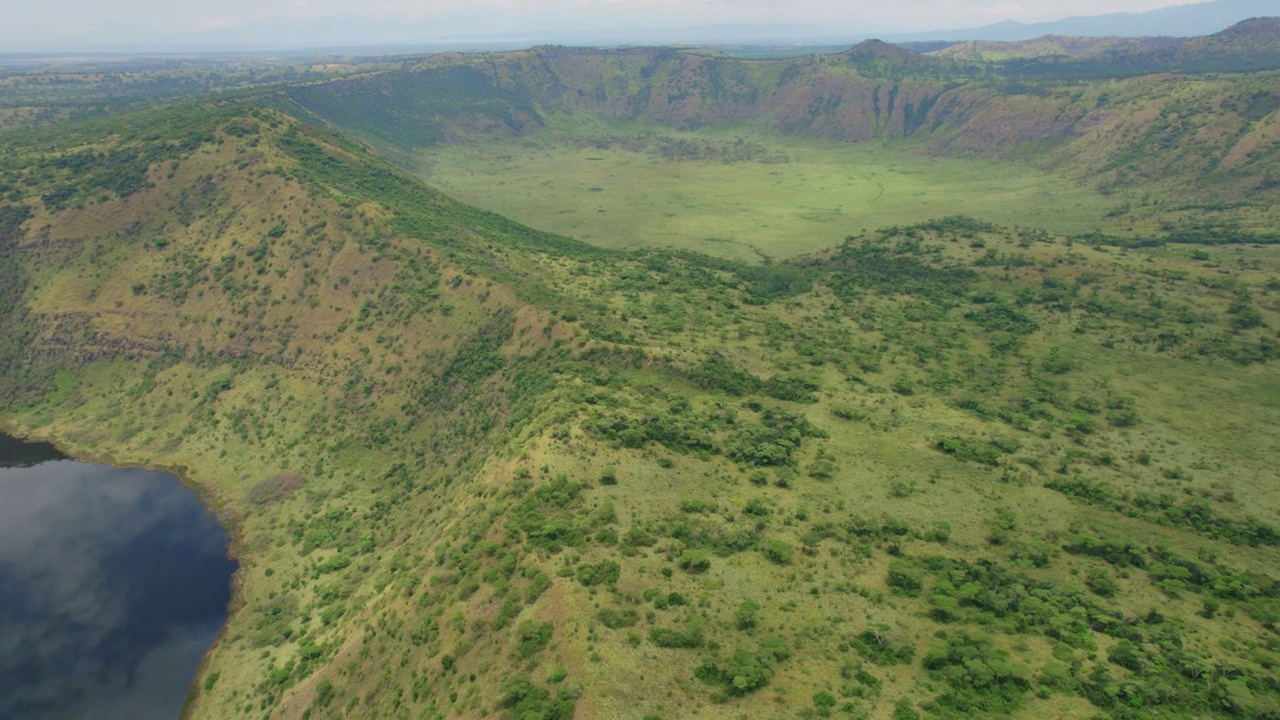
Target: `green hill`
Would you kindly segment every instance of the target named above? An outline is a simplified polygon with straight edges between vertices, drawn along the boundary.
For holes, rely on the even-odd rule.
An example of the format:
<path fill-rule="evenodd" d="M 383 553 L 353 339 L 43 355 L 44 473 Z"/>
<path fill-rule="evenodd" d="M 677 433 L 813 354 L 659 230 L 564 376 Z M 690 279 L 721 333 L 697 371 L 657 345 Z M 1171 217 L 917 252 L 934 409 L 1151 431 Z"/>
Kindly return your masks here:
<path fill-rule="evenodd" d="M 978 62 L 999 62 L 1019 59 L 1042 58 L 1053 58 L 1059 61 L 1064 58 L 1083 58 L 1115 55 L 1169 46 L 1183 41 L 1177 38 L 1085 37 L 1047 35 L 1031 40 L 1001 42 L 997 41 L 971 41 L 949 44 L 934 50 L 921 50 L 929 55 Z"/>
<path fill-rule="evenodd" d="M 1139 208 L 1159 202 L 1164 220 L 1180 212 L 1193 217 L 1208 207 L 1245 204 L 1250 209 L 1232 216 L 1254 231 L 1274 226 L 1273 208 L 1280 204 L 1275 177 L 1277 138 L 1276 72 L 1280 72 L 1280 38 L 1271 19 L 1246 21 L 1220 34 L 1172 45 L 1138 46 L 1082 58 L 1049 57 L 986 64 L 919 54 L 873 40 L 839 54 L 772 60 L 734 59 L 702 51 L 659 48 L 602 50 L 549 47 L 510 53 L 437 56 L 409 69 L 287 89 L 279 107 L 357 134 L 405 167 L 419 166 L 424 147 L 528 137 L 555 126 L 580 135 L 602 122 L 613 124 L 613 135 L 644 128 L 679 132 L 718 131 L 844 143 L 878 141 L 910 154 L 981 158 L 1023 164 L 1117 196 L 1117 205 L 1127 205 L 1144 232 L 1154 224 Z"/>
<path fill-rule="evenodd" d="M 20 433 L 55 439 L 78 456 L 174 468 L 201 490 L 236 537 L 238 606 L 192 688 L 190 718 L 434 717 L 588 718 L 953 717 L 1264 717 L 1277 712 L 1280 523 L 1275 483 L 1280 258 L 1275 245 L 1132 243 L 1100 234 L 1084 240 L 954 216 L 831 239 L 829 250 L 786 263 L 742 264 L 683 253 L 609 251 L 530 229 L 448 199 L 349 140 L 250 101 L 182 105 L 7 139 L 0 174 L 9 194 L 0 214 L 4 422 Z M 716 102 L 735 103 L 738 65 L 677 52 L 652 66 L 654 75 L 721 79 Z M 477 118 L 518 107 L 464 83 L 438 117 L 489 131 Z M 549 51 L 509 57 L 533 65 L 559 53 L 562 79 L 577 53 Z M 609 109 L 625 96 L 617 74 L 617 96 L 563 99 Z M 332 92 L 366 91 L 353 80 Z"/>
<path fill-rule="evenodd" d="M 1279 716 L 1280 506 L 1275 470 L 1280 444 L 1280 247 L 1275 230 L 1280 111 L 1274 68 L 1260 70 L 1276 33 L 1261 20 L 1206 39 L 1079 58 L 980 63 L 919 55 L 874 40 L 837 55 L 746 61 L 703 51 L 639 48 L 439 56 L 343 77 L 172 104 L 4 133 L 0 145 L 0 421 L 19 434 L 54 439 L 76 456 L 171 468 L 200 490 L 231 532 L 241 566 L 233 615 L 194 683 L 188 717 L 330 718 L 1267 717 Z M 454 200 L 401 167 L 547 227 L 567 210 L 589 245 Z M 648 214 L 662 215 L 674 250 L 635 241 Z M 761 227 L 774 245 L 735 240 L 731 223 Z M 1181 64 L 1180 74 L 1150 73 L 1154 57 Z M 695 254 L 727 245 L 744 261 Z M 874 210 L 854 212 L 852 186 Z"/>

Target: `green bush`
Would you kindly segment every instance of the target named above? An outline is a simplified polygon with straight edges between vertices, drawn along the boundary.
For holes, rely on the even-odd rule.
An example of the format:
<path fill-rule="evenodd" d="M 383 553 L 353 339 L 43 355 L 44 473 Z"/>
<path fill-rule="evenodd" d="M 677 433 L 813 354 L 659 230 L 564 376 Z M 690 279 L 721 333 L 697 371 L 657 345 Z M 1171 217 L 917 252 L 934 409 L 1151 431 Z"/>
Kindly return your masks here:
<path fill-rule="evenodd" d="M 857 652 L 872 663 L 883 666 L 891 666 L 899 664 L 910 664 L 915 656 L 915 649 L 909 640 L 901 639 L 885 624 L 874 624 L 853 638 L 852 645 Z"/>
<path fill-rule="evenodd" d="M 795 555 L 795 550 L 793 546 L 781 540 L 773 540 L 766 545 L 762 551 L 767 559 L 777 564 L 784 565 L 792 563 Z"/>
<path fill-rule="evenodd" d="M 711 560 L 707 553 L 700 550 L 692 549 L 688 549 L 683 552 L 679 560 L 679 566 L 684 570 L 690 573 L 695 574 L 706 572 L 711 567 Z"/>
<path fill-rule="evenodd" d="M 740 647 L 728 659 L 706 662 L 695 671 L 695 676 L 703 681 L 724 685 L 728 693 L 734 695 L 743 695 L 757 690 L 767 684 L 773 674 L 776 665 L 788 659 L 791 654 L 791 649 L 784 639 L 770 636 L 761 639 L 758 649 L 754 652 Z"/>
<path fill-rule="evenodd" d="M 990 465 L 998 465 L 1003 451 L 994 444 L 953 437 L 940 439 L 936 444 L 937 449 L 958 459 L 967 462 L 972 461 Z"/>
<path fill-rule="evenodd" d="M 1119 586 L 1112 575 L 1104 570 L 1098 569 L 1093 569 L 1088 575 L 1086 579 L 1086 586 L 1093 592 L 1101 597 L 1108 598 L 1114 597 L 1119 591 Z"/>
<path fill-rule="evenodd" d="M 553 700 L 547 690 L 534 684 L 527 674 L 519 673 L 508 677 L 501 683 L 502 704 L 509 709 L 511 720 L 572 720 L 575 708 L 574 700 L 562 690 L 559 698 Z"/>
<path fill-rule="evenodd" d="M 719 353 L 714 353 L 691 373 L 694 383 L 700 387 L 710 390 L 719 390 L 733 396 L 741 396 L 755 392 L 761 388 L 761 381 L 751 374 L 734 366 L 726 357 Z"/>
<path fill-rule="evenodd" d="M 518 640 L 517 653 L 521 658 L 527 658 L 543 650 L 549 643 L 553 633 L 554 627 L 551 622 L 543 623 L 532 620 L 528 620 L 521 623 L 516 634 Z"/>
<path fill-rule="evenodd" d="M 894 561 L 890 566 L 887 576 L 886 583 L 894 593 L 912 597 L 918 597 L 923 588 L 923 582 L 918 573 L 914 572 L 908 564 L 900 561 Z"/>
<path fill-rule="evenodd" d="M 602 471 L 600 478 L 600 484 L 608 486 L 616 485 L 618 481 L 616 468 L 609 466 Z"/>
<path fill-rule="evenodd" d="M 1008 714 L 1019 708 L 1030 685 L 1031 668 L 1009 661 L 1007 653 L 994 647 L 990 640 L 961 633 L 947 639 L 946 645 L 932 647 L 922 660 L 922 665 L 934 678 L 947 683 L 949 689 L 933 701 L 940 708 L 967 716 L 978 714 Z"/>
<path fill-rule="evenodd" d="M 892 720 L 920 720 L 921 716 L 914 708 L 913 704 L 909 699 L 904 697 L 895 704 L 893 713 Z"/>
<path fill-rule="evenodd" d="M 701 628 L 695 624 L 689 624 L 682 630 L 667 628 L 652 628 L 649 634 L 650 641 L 658 647 L 672 649 L 688 649 L 701 647 L 703 643 L 703 634 Z"/>
<path fill-rule="evenodd" d="M 635 609 L 629 608 L 620 610 L 607 608 L 597 612 L 597 619 L 606 627 L 613 629 L 625 628 L 634 626 L 638 621 L 638 613 Z"/>
<path fill-rule="evenodd" d="M 577 570 L 576 575 L 578 580 L 585 586 L 610 585 L 616 583 L 620 576 L 621 568 L 616 561 L 607 560 L 594 564 L 583 564 Z"/>
<path fill-rule="evenodd" d="M 811 379 L 778 375 L 771 378 L 763 384 L 763 392 L 773 398 L 786 401 L 805 403 L 816 403 L 818 399 L 816 393 L 821 387 L 819 383 Z"/>
<path fill-rule="evenodd" d="M 758 615 L 762 608 L 760 604 L 752 600 L 747 599 L 742 602 L 735 613 L 735 623 L 738 628 L 742 630 L 749 630 L 755 627 L 758 621 Z"/>

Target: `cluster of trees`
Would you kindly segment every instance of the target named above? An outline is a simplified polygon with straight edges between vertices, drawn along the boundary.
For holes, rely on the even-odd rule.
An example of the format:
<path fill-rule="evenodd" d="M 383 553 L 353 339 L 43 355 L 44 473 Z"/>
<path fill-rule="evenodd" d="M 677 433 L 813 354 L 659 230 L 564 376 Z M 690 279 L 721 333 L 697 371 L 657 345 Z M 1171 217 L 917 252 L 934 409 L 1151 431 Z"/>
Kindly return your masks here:
<path fill-rule="evenodd" d="M 1238 545 L 1273 546 L 1280 544 L 1280 530 L 1263 520 L 1252 516 L 1236 520 L 1218 512 L 1204 500 L 1192 498 L 1180 502 L 1176 495 L 1168 493 L 1154 495 L 1143 492 L 1132 496 L 1118 494 L 1108 486 L 1096 480 L 1081 476 L 1050 480 L 1044 485 L 1074 500 L 1145 519 L 1156 524 L 1185 528 L 1210 538 L 1221 539 Z"/>

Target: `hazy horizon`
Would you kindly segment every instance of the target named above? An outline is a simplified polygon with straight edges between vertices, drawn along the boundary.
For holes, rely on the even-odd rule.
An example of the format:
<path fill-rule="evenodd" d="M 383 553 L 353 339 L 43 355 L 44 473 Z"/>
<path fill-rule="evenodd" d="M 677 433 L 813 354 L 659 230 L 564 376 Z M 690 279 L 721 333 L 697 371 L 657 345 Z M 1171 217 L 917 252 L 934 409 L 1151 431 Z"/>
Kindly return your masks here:
<path fill-rule="evenodd" d="M 1176 6 L 1205 4 L 1205 0 L 1049 0 L 1035 3 L 992 0 L 860 0 L 850 3 L 818 0 L 478 0 L 469 3 L 456 0 L 384 0 L 353 13 L 349 4 L 330 0 L 227 0 L 214 4 L 152 0 L 115 0 L 103 4 L 79 0 L 50 0 L 40 5 L 27 5 L 11 13 L 0 37 L 7 52 L 49 52 L 266 50 L 311 47 L 365 47 L 460 42 L 653 42 L 718 39 L 713 33 L 724 32 L 726 42 L 755 34 L 780 40 L 858 39 L 879 35 L 907 35 L 980 27 L 1010 20 L 1028 24 L 1075 17 L 1149 11 Z"/>

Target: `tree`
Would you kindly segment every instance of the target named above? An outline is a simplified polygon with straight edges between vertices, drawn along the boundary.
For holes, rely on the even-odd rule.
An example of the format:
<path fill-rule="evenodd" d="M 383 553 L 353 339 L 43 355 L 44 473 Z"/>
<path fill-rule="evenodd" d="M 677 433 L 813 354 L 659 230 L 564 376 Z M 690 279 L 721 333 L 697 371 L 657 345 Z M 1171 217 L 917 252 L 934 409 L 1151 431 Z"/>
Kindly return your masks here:
<path fill-rule="evenodd" d="M 703 551 L 695 549 L 687 549 L 682 554 L 679 561 L 679 566 L 684 570 L 692 574 L 699 574 L 705 572 L 710 568 L 711 562 L 710 557 Z"/>
<path fill-rule="evenodd" d="M 758 619 L 757 615 L 762 608 L 758 603 L 749 599 L 743 601 L 739 606 L 735 616 L 736 624 L 739 629 L 746 630 L 752 629 L 756 626 Z"/>
<path fill-rule="evenodd" d="M 895 705 L 892 720 L 920 720 L 920 714 L 915 710 L 913 705 L 909 699 L 904 697 L 899 700 Z"/>
<path fill-rule="evenodd" d="M 784 565 L 792 562 L 794 558 L 794 548 L 789 544 L 780 540 L 774 540 L 764 549 L 764 553 L 767 558 L 775 563 Z"/>

